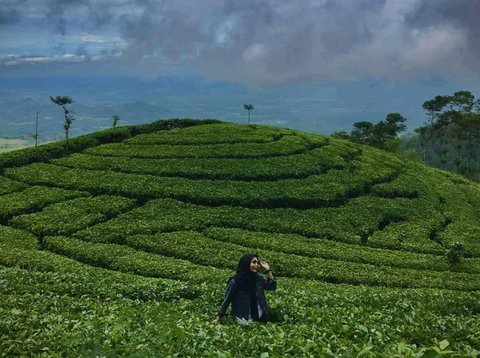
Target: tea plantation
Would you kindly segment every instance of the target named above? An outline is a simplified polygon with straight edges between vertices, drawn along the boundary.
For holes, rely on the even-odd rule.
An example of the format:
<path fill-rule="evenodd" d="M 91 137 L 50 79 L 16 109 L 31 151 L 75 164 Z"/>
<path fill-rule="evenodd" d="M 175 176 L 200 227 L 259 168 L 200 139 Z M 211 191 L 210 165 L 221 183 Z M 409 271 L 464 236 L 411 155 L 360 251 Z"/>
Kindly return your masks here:
<path fill-rule="evenodd" d="M 480 186 L 458 176 L 404 160 L 372 148 L 293 130 L 256 125 L 238 125 L 215 121 L 169 120 L 136 127 L 124 127 L 72 139 L 68 156 L 60 142 L 0 155 L 0 356 L 213 357 L 478 357 L 480 351 Z M 252 251 L 268 261 L 278 280 L 278 290 L 266 294 L 272 311 L 269 323 L 241 325 L 226 317 L 219 326 L 211 323 L 223 297 L 226 281 L 233 274 L 240 255 Z"/>

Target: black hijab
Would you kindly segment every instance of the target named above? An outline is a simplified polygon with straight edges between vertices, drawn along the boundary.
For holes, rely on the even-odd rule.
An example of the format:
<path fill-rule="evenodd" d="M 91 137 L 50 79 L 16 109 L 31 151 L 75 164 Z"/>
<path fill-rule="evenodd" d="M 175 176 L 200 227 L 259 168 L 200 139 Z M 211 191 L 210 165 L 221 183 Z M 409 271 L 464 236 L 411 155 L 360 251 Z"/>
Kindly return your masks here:
<path fill-rule="evenodd" d="M 253 258 L 259 258 L 256 254 L 251 253 L 247 253 L 242 256 L 239 261 L 236 273 L 233 277 L 239 288 L 239 289 L 248 294 L 255 292 L 256 286 L 256 281 L 257 273 L 250 271 L 250 263 Z"/>

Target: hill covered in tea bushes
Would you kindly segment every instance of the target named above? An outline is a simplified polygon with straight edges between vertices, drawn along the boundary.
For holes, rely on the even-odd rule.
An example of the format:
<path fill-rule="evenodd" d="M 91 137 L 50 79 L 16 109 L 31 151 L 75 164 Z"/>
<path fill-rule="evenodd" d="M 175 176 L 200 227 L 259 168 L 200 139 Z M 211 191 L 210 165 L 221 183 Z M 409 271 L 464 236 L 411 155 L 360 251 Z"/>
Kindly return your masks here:
<path fill-rule="evenodd" d="M 61 142 L 0 155 L 0 356 L 32 354 L 86 356 L 282 356 L 433 356 L 437 355 L 477 356 L 480 345 L 480 186 L 455 175 L 401 159 L 372 148 L 309 133 L 257 125 L 239 125 L 215 121 L 171 120 L 135 127 L 125 127 L 73 139 L 67 156 Z M 229 318 L 220 327 L 210 324 L 221 301 L 227 278 L 233 274 L 240 255 L 251 251 L 268 260 L 278 280 L 278 291 L 267 294 L 272 310 L 270 323 L 239 326 Z"/>

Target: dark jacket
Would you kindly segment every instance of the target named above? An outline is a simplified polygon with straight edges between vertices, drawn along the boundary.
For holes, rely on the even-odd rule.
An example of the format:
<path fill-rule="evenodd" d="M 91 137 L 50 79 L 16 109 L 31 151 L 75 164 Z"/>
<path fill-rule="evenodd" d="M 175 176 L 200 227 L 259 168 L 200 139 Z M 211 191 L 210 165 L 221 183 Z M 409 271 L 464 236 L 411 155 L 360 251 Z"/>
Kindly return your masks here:
<path fill-rule="evenodd" d="M 227 309 L 231 302 L 233 316 L 243 319 L 248 319 L 251 317 L 250 308 L 250 296 L 244 293 L 237 285 L 234 278 L 230 278 L 228 282 L 224 299 L 217 314 L 221 317 L 225 316 Z M 257 273 L 256 282 L 256 290 L 255 290 L 257 301 L 261 307 L 264 315 L 268 314 L 268 307 L 265 295 L 264 290 L 268 290 L 272 291 L 276 290 L 277 284 L 275 279 L 268 279 L 264 274 Z"/>

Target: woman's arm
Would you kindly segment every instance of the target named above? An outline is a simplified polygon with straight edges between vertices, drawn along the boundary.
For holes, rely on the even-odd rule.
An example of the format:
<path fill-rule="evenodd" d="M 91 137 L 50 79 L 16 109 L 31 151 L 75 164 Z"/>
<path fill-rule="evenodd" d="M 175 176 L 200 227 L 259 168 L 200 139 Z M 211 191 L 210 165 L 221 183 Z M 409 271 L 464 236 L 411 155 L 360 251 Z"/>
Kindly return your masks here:
<path fill-rule="evenodd" d="M 273 291 L 276 290 L 277 284 L 272 271 L 269 266 L 269 265 L 266 261 L 262 260 L 260 263 L 261 267 L 264 269 L 268 279 L 265 279 L 262 275 L 262 285 L 265 290 L 269 290 Z"/>
<path fill-rule="evenodd" d="M 219 310 L 217 313 L 216 317 L 213 322 L 214 323 L 219 323 L 222 317 L 226 315 L 226 311 L 233 298 L 234 292 L 235 292 L 236 284 L 234 279 L 231 279 L 228 283 L 223 301 Z"/>

